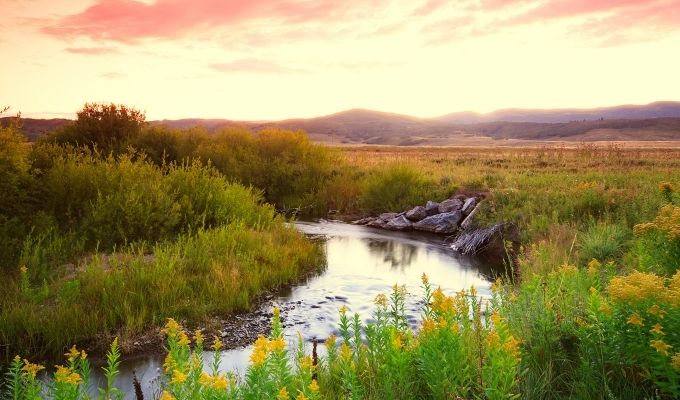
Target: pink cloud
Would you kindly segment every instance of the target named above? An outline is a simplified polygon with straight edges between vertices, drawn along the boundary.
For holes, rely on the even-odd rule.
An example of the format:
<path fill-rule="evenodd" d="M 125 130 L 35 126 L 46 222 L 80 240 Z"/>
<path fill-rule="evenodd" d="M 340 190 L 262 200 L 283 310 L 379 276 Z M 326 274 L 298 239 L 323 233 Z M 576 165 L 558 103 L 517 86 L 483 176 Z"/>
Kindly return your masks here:
<path fill-rule="evenodd" d="M 304 73 L 305 71 L 301 69 L 293 68 L 283 65 L 273 61 L 257 59 L 242 59 L 223 63 L 216 63 L 209 65 L 210 68 L 219 72 L 228 73 L 245 73 L 268 74 L 279 74 Z"/>
<path fill-rule="evenodd" d="M 418 16 L 425 16 L 429 15 L 441 7 L 447 4 L 447 0 L 427 0 L 422 6 L 416 9 L 413 13 L 413 15 Z"/>
<path fill-rule="evenodd" d="M 113 71 L 115 72 L 109 72 L 100 74 L 99 76 L 103 78 L 113 79 L 117 79 L 122 78 L 126 76 L 126 74 Z"/>
<path fill-rule="evenodd" d="M 97 0 L 95 4 L 78 13 L 62 17 L 41 28 L 43 33 L 62 39 L 86 37 L 96 40 L 109 40 L 127 43 L 133 43 L 144 38 L 175 38 L 194 31 L 219 27 L 233 27 L 244 21 L 255 19 L 265 19 L 282 21 L 289 24 L 293 24 L 340 17 L 359 5 L 372 7 L 379 1 L 361 2 L 322 0 L 311 1 L 285 0 L 159 0 L 149 4 L 134 0 Z"/>
<path fill-rule="evenodd" d="M 75 54 L 92 56 L 96 56 L 110 54 L 119 53 L 118 49 L 114 47 L 78 47 L 76 48 L 73 47 L 69 48 L 65 48 L 65 51 Z"/>

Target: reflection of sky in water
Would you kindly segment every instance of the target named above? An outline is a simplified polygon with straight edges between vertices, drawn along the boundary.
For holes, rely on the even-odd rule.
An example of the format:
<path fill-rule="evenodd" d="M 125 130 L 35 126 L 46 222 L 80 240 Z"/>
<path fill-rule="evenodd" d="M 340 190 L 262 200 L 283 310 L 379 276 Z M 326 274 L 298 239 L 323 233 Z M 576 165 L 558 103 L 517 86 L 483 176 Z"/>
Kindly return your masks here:
<path fill-rule="evenodd" d="M 351 313 L 358 313 L 363 321 L 370 320 L 374 309 L 373 299 L 380 293 L 388 294 L 394 284 L 405 285 L 410 294 L 406 303 L 406 312 L 410 323 L 415 326 L 420 318 L 422 288 L 421 275 L 426 272 L 433 287 L 441 286 L 448 295 L 474 285 L 481 296 L 489 296 L 490 283 L 480 274 L 476 259 L 457 256 L 438 237 L 394 232 L 387 232 L 365 227 L 329 222 L 312 223 L 299 222 L 296 227 L 306 234 L 322 237 L 327 257 L 327 268 L 317 276 L 310 278 L 305 282 L 281 291 L 275 301 L 283 310 L 286 339 L 293 349 L 297 341 L 298 333 L 305 339 L 307 351 L 311 352 L 310 339 L 324 340 L 331 334 L 337 334 L 338 310 L 344 304 Z M 153 395 L 154 378 L 158 376 L 163 360 L 155 356 L 124 362 L 119 387 L 131 392 L 132 370 L 136 371 L 138 377 L 148 395 Z M 222 371 L 231 370 L 243 374 L 248 362 L 251 347 L 223 352 L 222 361 Z M 212 354 L 208 353 L 206 357 L 206 367 L 211 363 Z M 135 398 L 130 392 L 127 398 Z M 325 352 L 320 348 L 320 355 Z"/>

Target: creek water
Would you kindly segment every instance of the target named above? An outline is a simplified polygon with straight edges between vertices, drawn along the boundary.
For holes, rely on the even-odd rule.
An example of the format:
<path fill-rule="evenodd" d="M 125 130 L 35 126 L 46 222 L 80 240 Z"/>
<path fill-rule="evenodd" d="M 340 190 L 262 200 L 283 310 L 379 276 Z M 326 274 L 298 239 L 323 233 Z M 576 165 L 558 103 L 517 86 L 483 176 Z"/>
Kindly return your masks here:
<path fill-rule="evenodd" d="M 409 293 L 406 303 L 406 312 L 409 323 L 415 327 L 420 319 L 422 303 L 421 274 L 426 273 L 434 287 L 440 286 L 445 293 L 450 294 L 474 286 L 482 298 L 490 295 L 490 280 L 495 267 L 482 259 L 455 254 L 439 237 L 413 233 L 390 232 L 337 222 L 320 221 L 316 222 L 296 222 L 297 229 L 322 243 L 326 256 L 326 265 L 318 274 L 309 277 L 304 281 L 280 290 L 272 301 L 281 308 L 286 338 L 291 348 L 295 347 L 299 336 L 303 338 L 307 351 L 311 353 L 311 341 L 322 341 L 332 334 L 337 334 L 340 308 L 344 305 L 351 314 L 358 313 L 363 321 L 370 321 L 374 310 L 373 300 L 380 293 L 389 295 L 393 284 L 404 285 Z M 126 398 L 134 399 L 132 376 L 134 372 L 141 384 L 146 398 L 157 398 L 163 359 L 156 355 L 138 357 L 123 361 L 117 386 L 126 392 Z M 221 372 L 232 370 L 242 375 L 247 366 L 252 347 L 223 351 L 221 355 Z M 213 353 L 206 352 L 205 359 L 206 367 L 212 363 Z M 93 383 L 101 382 L 103 378 L 95 373 Z M 324 354 L 322 347 L 318 353 Z"/>

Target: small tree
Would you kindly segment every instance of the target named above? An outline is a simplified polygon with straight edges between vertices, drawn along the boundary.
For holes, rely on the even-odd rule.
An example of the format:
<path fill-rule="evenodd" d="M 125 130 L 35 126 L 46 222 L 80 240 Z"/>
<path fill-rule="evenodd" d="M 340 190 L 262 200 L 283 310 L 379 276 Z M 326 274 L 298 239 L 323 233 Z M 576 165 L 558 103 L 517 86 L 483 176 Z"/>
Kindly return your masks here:
<path fill-rule="evenodd" d="M 77 120 L 72 124 L 55 133 L 53 139 L 57 142 L 63 144 L 83 145 L 93 148 L 95 147 L 106 153 L 110 152 L 119 153 L 126 147 L 131 139 L 137 137 L 145 124 L 145 114 L 141 111 L 123 105 L 96 103 L 85 103 L 84 108 L 77 113 Z"/>

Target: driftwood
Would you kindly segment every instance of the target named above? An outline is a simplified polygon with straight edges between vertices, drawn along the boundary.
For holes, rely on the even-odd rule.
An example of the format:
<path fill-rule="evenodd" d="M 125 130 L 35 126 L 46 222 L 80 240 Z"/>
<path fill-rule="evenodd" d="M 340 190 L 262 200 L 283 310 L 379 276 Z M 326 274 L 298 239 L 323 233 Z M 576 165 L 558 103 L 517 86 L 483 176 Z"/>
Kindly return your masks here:
<path fill-rule="evenodd" d="M 457 236 L 451 246 L 452 249 L 463 254 L 473 255 L 483 251 L 489 246 L 496 245 L 503 240 L 503 232 L 507 224 L 502 223 L 498 223 L 487 227 L 478 229 L 464 231 Z"/>

